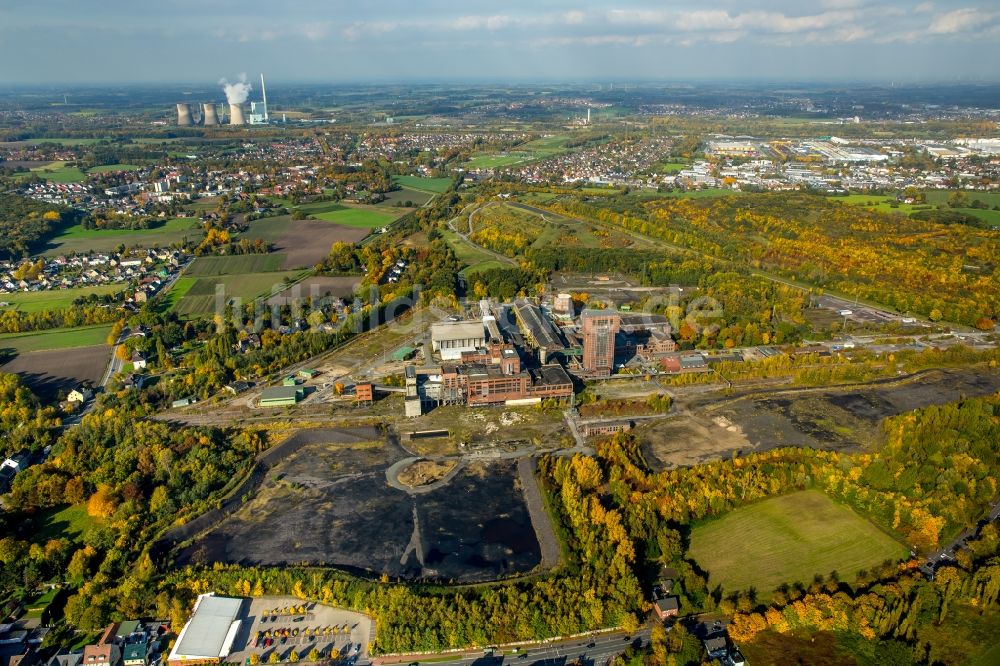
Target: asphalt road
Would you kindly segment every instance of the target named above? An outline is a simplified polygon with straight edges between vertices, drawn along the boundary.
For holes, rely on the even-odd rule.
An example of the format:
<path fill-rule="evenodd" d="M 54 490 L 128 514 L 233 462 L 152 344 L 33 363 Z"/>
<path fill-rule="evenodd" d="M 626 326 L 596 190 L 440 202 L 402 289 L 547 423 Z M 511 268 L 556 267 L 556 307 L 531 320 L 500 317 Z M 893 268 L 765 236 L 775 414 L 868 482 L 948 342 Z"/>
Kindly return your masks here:
<path fill-rule="evenodd" d="M 631 646 L 638 648 L 649 645 L 651 627 L 644 627 L 633 634 L 614 632 L 587 637 L 579 637 L 523 647 L 516 653 L 511 652 L 512 648 L 504 647 L 506 654 L 497 653 L 491 654 L 483 650 L 463 653 L 460 658 L 441 662 L 449 665 L 467 666 L 559 666 L 579 660 L 587 666 L 604 666 Z M 444 655 L 427 655 L 397 656 L 373 659 L 374 664 L 429 664 L 440 661 Z M 428 660 L 421 663 L 421 658 Z"/>

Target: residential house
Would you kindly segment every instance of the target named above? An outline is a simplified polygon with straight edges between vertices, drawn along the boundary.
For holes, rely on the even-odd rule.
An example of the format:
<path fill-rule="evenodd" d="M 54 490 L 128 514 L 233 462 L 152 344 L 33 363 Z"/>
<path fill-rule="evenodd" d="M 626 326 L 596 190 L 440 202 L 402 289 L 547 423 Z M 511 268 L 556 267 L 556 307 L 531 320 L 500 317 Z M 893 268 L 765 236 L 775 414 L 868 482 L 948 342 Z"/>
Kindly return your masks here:
<path fill-rule="evenodd" d="M 69 392 L 67 399 L 70 402 L 83 403 L 92 398 L 93 396 L 93 390 L 89 387 L 85 385 L 80 385 Z"/>
<path fill-rule="evenodd" d="M 147 366 L 147 359 L 145 354 L 139 350 L 135 350 L 132 354 L 130 359 L 132 363 L 134 369 L 145 369 Z"/>
<path fill-rule="evenodd" d="M 82 659 L 81 666 L 121 666 L 121 652 L 119 647 L 113 643 L 100 643 L 95 645 L 89 645 L 84 648 Z"/>
<path fill-rule="evenodd" d="M 125 645 L 123 651 L 123 666 L 148 666 L 148 645 L 145 641 L 139 643 L 133 643 Z"/>
<path fill-rule="evenodd" d="M 135 373 L 131 373 L 123 380 L 123 388 L 139 390 L 143 387 L 145 379 L 144 375 Z"/>
<path fill-rule="evenodd" d="M 676 617 L 679 613 L 679 598 L 675 596 L 665 596 L 654 600 L 654 606 L 658 617 L 662 622 L 671 617 Z"/>
<path fill-rule="evenodd" d="M 82 661 L 83 655 L 82 651 L 76 652 L 70 652 L 63 649 L 48 659 L 42 666 L 80 666 Z"/>
<path fill-rule="evenodd" d="M 728 644 L 726 635 L 724 633 L 720 634 L 714 634 L 704 640 L 703 643 L 706 654 L 709 660 L 720 660 L 728 654 Z"/>

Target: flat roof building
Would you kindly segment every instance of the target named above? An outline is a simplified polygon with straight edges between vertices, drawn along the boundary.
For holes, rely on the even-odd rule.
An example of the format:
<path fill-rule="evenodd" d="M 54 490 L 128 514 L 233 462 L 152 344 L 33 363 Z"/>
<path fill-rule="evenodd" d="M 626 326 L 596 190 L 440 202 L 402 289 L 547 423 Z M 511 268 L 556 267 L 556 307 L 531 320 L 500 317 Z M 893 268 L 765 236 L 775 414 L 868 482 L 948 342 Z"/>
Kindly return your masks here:
<path fill-rule="evenodd" d="M 480 321 L 447 321 L 433 324 L 431 328 L 432 349 L 439 353 L 442 360 L 460 360 L 462 352 L 473 351 L 486 345 L 485 330 L 484 324 Z"/>
<path fill-rule="evenodd" d="M 206 664 L 219 663 L 229 655 L 242 621 L 238 617 L 242 609 L 244 599 L 216 596 L 212 594 L 203 594 L 197 598 L 192 616 L 181 631 L 168 657 L 168 666 L 178 666 L 182 664 Z"/>
<path fill-rule="evenodd" d="M 291 406 L 296 404 L 302 398 L 303 392 L 303 388 L 296 386 L 277 386 L 266 388 L 262 391 L 259 403 L 261 407 L 278 406 Z"/>

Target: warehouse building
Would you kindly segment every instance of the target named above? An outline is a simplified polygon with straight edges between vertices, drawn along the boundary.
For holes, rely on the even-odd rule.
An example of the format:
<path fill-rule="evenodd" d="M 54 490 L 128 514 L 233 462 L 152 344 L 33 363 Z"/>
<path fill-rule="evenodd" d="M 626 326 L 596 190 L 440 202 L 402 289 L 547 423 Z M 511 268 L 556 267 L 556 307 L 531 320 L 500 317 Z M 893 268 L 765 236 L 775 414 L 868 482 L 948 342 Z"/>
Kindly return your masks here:
<path fill-rule="evenodd" d="M 241 624 L 239 617 L 243 604 L 243 598 L 218 597 L 210 593 L 200 595 L 195 604 L 193 614 L 181 631 L 168 657 L 168 666 L 176 666 L 196 664 L 220 664 L 230 653 Z"/>
<path fill-rule="evenodd" d="M 447 321 L 433 324 L 431 328 L 432 349 L 439 353 L 442 360 L 460 360 L 462 352 L 469 352 L 485 346 L 486 342 L 484 324 L 480 321 Z"/>
<path fill-rule="evenodd" d="M 299 386 L 278 386 L 274 387 L 265 388 L 262 392 L 259 403 L 261 407 L 292 406 L 296 404 L 303 396 L 303 389 Z"/>

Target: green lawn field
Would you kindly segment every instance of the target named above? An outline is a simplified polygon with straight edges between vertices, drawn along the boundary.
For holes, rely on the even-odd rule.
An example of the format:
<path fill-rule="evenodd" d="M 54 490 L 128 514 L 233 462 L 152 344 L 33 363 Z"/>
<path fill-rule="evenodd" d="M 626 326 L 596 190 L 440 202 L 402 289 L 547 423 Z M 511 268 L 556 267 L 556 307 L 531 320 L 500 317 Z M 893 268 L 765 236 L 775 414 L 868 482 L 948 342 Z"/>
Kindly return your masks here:
<path fill-rule="evenodd" d="M 250 274 L 223 275 L 212 277 L 204 277 L 193 280 L 192 284 L 185 286 L 185 293 L 176 302 L 173 311 L 180 316 L 197 317 L 214 314 L 216 310 L 216 287 L 222 285 L 225 299 L 239 298 L 246 302 L 255 298 L 268 295 L 283 288 L 286 281 L 293 281 L 302 276 L 304 270 Z"/>
<path fill-rule="evenodd" d="M 369 229 L 384 226 L 395 220 L 398 216 L 392 213 L 360 208 L 341 208 L 343 209 L 313 214 L 314 217 L 346 226 Z"/>
<path fill-rule="evenodd" d="M 137 170 L 141 168 L 140 166 L 129 164 L 112 164 L 108 165 L 100 165 L 88 169 L 88 173 L 105 173 L 118 171 Z"/>
<path fill-rule="evenodd" d="M 507 263 L 497 260 L 490 254 L 466 242 L 454 232 L 445 228 L 441 233 L 458 258 L 466 266 L 460 271 L 462 275 L 467 275 L 477 271 L 483 271 L 491 268 L 510 267 Z"/>
<path fill-rule="evenodd" d="M 185 277 L 205 277 L 262 273 L 279 270 L 285 259 L 284 254 L 255 254 L 251 255 L 213 256 L 198 257 L 185 271 Z"/>
<path fill-rule="evenodd" d="M 912 204 L 898 203 L 894 196 L 855 194 L 833 197 L 833 200 L 850 205 L 863 206 L 879 212 L 909 215 L 919 211 L 935 208 L 940 205 L 945 205 L 945 211 L 959 213 L 975 217 L 991 225 L 1000 225 L 1000 211 L 990 209 L 968 208 L 953 208 L 946 206 L 951 191 L 941 190 L 927 190 L 925 203 Z M 990 206 L 1000 205 L 1000 193 L 966 192 L 967 199 L 970 203 L 977 199 Z"/>
<path fill-rule="evenodd" d="M 62 309 L 71 306 L 76 298 L 92 294 L 105 294 L 114 293 L 125 290 L 126 284 L 111 284 L 85 287 L 34 292 L 22 292 L 6 294 L 0 294 L 0 302 L 9 303 L 11 308 L 26 312 Z"/>
<path fill-rule="evenodd" d="M 36 174 L 52 182 L 63 183 L 80 182 L 86 179 L 86 174 L 78 168 L 66 166 L 67 162 L 56 161 L 48 165 L 31 169 L 31 173 Z"/>
<path fill-rule="evenodd" d="M 416 176 L 393 176 L 393 182 L 401 186 L 413 189 L 431 192 L 436 194 L 444 192 L 451 186 L 452 180 L 449 178 L 431 178 Z"/>
<path fill-rule="evenodd" d="M 86 229 L 78 223 L 60 230 L 45 240 L 43 254 L 50 255 L 67 254 L 75 252 L 82 253 L 90 251 L 101 252 L 110 252 L 119 245 L 151 247 L 155 245 L 162 247 L 181 242 L 186 238 L 192 240 L 202 238 L 203 232 L 197 219 L 191 218 L 173 218 L 154 222 L 152 228 L 135 230 L 106 230 Z"/>
<path fill-rule="evenodd" d="M 50 509 L 40 516 L 41 528 L 35 535 L 36 543 L 44 543 L 50 539 L 65 538 L 75 543 L 81 535 L 89 528 L 100 524 L 99 520 L 88 515 L 85 504 L 79 504 Z"/>
<path fill-rule="evenodd" d="M 654 171 L 666 174 L 678 172 L 690 166 L 684 162 L 665 162 L 659 164 L 654 167 Z"/>
<path fill-rule="evenodd" d="M 489 169 L 498 168 L 525 163 L 539 158 L 536 152 L 518 151 L 500 154 L 487 153 L 475 155 L 464 164 L 465 167 L 471 169 Z"/>
<path fill-rule="evenodd" d="M 8 333 L 0 334 L 0 348 L 12 348 L 19 353 L 90 346 L 105 344 L 108 334 L 111 329 L 111 325 L 97 325 L 77 328 L 57 329 L 19 333 Z"/>
<path fill-rule="evenodd" d="M 885 561 L 905 558 L 909 552 L 904 546 L 846 507 L 835 503 L 820 491 L 807 490 L 759 502 L 731 512 L 720 518 L 695 527 L 691 534 L 690 555 L 709 575 L 709 589 L 721 585 L 726 593 L 754 588 L 764 596 L 783 583 L 810 582 L 816 574 L 826 575 L 835 570 L 844 581 L 853 580 L 859 570 L 870 568 Z"/>

